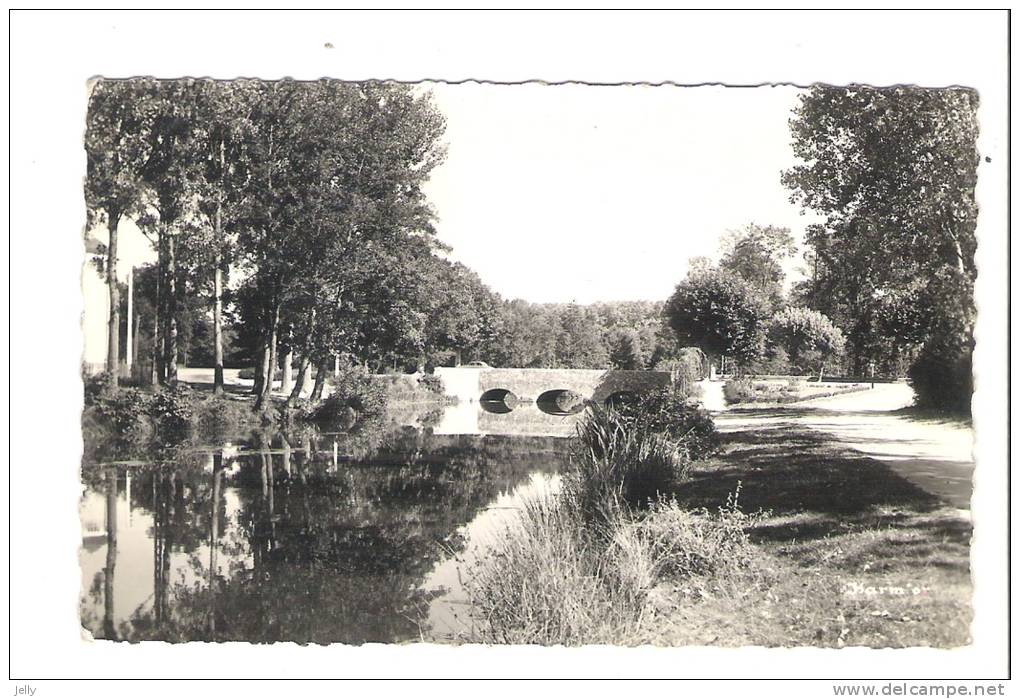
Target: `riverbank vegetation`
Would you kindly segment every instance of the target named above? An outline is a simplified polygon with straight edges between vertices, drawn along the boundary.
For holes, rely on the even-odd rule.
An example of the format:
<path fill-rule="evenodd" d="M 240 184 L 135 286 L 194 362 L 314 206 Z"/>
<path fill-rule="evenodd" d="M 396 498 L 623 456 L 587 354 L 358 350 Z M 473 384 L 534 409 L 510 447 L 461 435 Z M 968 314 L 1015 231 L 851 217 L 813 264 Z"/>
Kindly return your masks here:
<path fill-rule="evenodd" d="M 304 423 L 326 429 L 349 429 L 359 421 L 374 419 L 402 406 L 439 410 L 453 400 L 444 395 L 441 380 L 436 376 L 370 375 L 362 367 L 354 366 L 329 375 L 327 396 L 317 401 L 287 399 L 280 394 L 257 409 L 255 397 L 246 392 L 218 394 L 182 383 L 156 388 L 149 386 L 122 386 L 113 391 L 109 374 L 102 373 L 88 378 L 85 383 L 85 401 L 82 419 L 87 461 L 91 450 L 115 444 L 128 452 L 154 440 L 164 443 L 180 442 L 193 438 L 210 441 L 271 427 L 292 426 Z"/>
<path fill-rule="evenodd" d="M 725 434 L 719 451 L 688 462 L 662 449 L 661 432 L 614 435 L 626 422 L 622 416 L 597 412 L 580 432 L 572 467 L 559 493 L 530 503 L 473 572 L 470 592 L 478 622 L 476 642 L 541 644 L 786 645 L 897 647 L 923 645 L 950 647 L 967 643 L 970 618 L 969 524 L 953 510 L 877 462 L 846 451 L 816 433 L 787 424 L 771 430 Z M 612 462 L 617 454 L 628 459 L 628 467 Z"/>

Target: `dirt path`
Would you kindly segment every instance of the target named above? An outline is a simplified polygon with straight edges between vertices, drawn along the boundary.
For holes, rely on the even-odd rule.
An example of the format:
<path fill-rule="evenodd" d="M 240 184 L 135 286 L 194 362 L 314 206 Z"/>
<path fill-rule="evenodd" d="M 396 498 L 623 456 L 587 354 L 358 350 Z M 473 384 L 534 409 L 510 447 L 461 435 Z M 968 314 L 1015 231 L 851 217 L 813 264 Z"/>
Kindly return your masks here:
<path fill-rule="evenodd" d="M 924 419 L 897 412 L 912 403 L 912 391 L 905 383 L 877 384 L 874 389 L 768 409 L 724 410 L 716 414 L 716 421 L 721 431 L 764 428 L 792 423 L 802 425 L 830 434 L 846 446 L 885 463 L 905 478 L 961 510 L 969 510 L 974 466 L 972 429 L 955 421 Z"/>

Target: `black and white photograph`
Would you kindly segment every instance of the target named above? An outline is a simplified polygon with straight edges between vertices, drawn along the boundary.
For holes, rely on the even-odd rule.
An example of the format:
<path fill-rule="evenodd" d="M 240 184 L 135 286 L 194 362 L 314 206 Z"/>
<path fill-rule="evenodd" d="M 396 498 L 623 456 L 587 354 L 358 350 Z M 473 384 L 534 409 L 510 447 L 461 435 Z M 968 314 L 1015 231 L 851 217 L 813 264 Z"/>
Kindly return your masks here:
<path fill-rule="evenodd" d="M 972 82 L 856 78 L 808 80 L 778 71 L 763 82 L 716 79 L 707 63 L 695 79 L 649 74 L 602 80 L 550 72 L 513 80 L 483 72 L 417 74 L 345 71 L 341 63 L 316 73 L 96 70 L 79 83 L 72 122 L 79 189 L 66 205 L 78 228 L 58 229 L 37 209 L 33 246 L 77 258 L 79 325 L 65 329 L 65 363 L 51 393 L 79 418 L 65 429 L 81 448 L 77 462 L 45 458 L 46 479 L 76 481 L 78 497 L 61 516 L 78 520 L 77 547 L 33 551 L 77 572 L 78 599 L 48 600 L 78 614 L 75 641 L 90 653 L 170 658 L 175 648 L 275 654 L 375 648 L 471 650 L 525 648 L 536 657 L 570 648 L 654 649 L 664 661 L 688 649 L 831 652 L 831 676 L 895 677 L 896 668 L 838 670 L 842 657 L 910 652 L 969 653 L 992 611 L 1006 625 L 1004 544 L 983 557 L 975 547 L 1007 537 L 984 526 L 975 488 L 1007 478 L 1006 423 L 1005 285 L 991 290 L 983 259 L 1008 265 L 1004 189 L 1006 145 L 987 124 L 1005 125 L 1004 104 Z M 366 16 L 326 13 L 342 32 L 322 31 L 315 50 L 331 57 Z M 46 291 L 45 273 L 29 287 L 11 283 L 13 308 Z M 35 462 L 46 452 L 46 412 L 33 408 Z M 985 494 L 990 521 L 1004 523 L 1006 487 Z M 695 14 L 625 15 L 680 24 Z M 961 16 L 1005 27 L 1005 12 Z M 470 13 L 417 16 L 424 20 L 483 19 Z M 398 15 L 383 12 L 362 25 L 376 29 Z M 976 440 L 999 459 L 976 457 Z M 786 14 L 748 16 L 781 24 Z M 230 677 L 259 669 L 219 668 Z M 612 24 L 615 14 L 582 14 Z M 997 323 L 1000 340 L 980 330 Z"/>

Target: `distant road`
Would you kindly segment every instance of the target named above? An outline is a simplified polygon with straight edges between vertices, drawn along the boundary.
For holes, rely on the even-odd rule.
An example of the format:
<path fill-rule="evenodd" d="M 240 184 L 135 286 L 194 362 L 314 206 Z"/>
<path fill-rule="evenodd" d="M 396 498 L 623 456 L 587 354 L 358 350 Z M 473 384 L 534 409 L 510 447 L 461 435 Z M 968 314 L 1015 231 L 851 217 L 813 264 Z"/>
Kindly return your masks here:
<path fill-rule="evenodd" d="M 893 412 L 913 404 L 913 391 L 906 383 L 875 384 L 874 389 L 793 404 L 780 408 L 745 412 L 725 410 L 716 414 L 716 423 L 723 432 L 794 422 L 830 434 L 842 444 L 888 465 L 904 478 L 962 510 L 970 510 L 974 466 L 972 429 L 956 421 L 919 418 Z"/>
<path fill-rule="evenodd" d="M 178 367 L 178 379 L 183 382 L 195 385 L 207 385 L 211 387 L 214 382 L 214 370 L 210 368 L 196 368 Z M 226 387 L 233 388 L 235 392 L 240 388 L 252 388 L 254 384 L 253 379 L 243 379 L 239 377 L 240 369 L 224 369 L 224 383 Z M 314 383 L 310 377 L 306 382 L 302 397 L 308 397 L 311 393 Z M 283 395 L 280 390 L 281 382 L 277 379 L 274 383 L 274 394 Z M 330 390 L 327 382 L 327 388 L 324 394 L 328 395 Z"/>

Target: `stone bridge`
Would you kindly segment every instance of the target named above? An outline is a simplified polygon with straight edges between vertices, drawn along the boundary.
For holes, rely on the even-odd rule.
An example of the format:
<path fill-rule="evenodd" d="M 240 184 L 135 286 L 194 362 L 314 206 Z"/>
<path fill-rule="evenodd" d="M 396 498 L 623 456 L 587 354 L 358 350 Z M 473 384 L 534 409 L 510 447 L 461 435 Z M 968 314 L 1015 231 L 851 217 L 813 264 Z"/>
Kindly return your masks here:
<path fill-rule="evenodd" d="M 435 374 L 442 379 L 447 395 L 454 396 L 463 402 L 504 399 L 511 393 L 519 402 L 538 402 L 553 400 L 563 392 L 568 391 L 601 403 L 618 394 L 639 393 L 666 386 L 670 383 L 670 372 L 634 370 L 531 369 L 471 367 L 435 368 Z"/>

